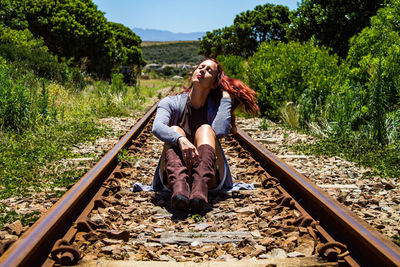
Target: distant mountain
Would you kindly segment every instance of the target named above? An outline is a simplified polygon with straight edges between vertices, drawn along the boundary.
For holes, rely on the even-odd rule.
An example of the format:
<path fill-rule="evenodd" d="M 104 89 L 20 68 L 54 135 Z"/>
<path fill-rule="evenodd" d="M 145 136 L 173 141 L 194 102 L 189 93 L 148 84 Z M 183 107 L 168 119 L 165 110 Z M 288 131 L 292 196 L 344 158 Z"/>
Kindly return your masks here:
<path fill-rule="evenodd" d="M 175 33 L 168 31 L 151 29 L 133 28 L 132 31 L 138 35 L 139 35 L 143 42 L 144 41 L 184 41 L 197 40 L 206 34 L 203 32 L 181 33 Z"/>

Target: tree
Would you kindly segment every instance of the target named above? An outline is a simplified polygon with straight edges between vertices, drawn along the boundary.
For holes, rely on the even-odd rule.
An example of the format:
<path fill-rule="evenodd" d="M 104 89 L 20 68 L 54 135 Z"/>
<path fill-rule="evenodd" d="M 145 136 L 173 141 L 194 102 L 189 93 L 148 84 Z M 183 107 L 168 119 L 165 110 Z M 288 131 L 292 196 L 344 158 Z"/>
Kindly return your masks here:
<path fill-rule="evenodd" d="M 285 41 L 286 30 L 289 23 L 289 11 L 287 7 L 279 5 L 266 4 L 262 6 L 258 4 L 253 11 L 248 11 L 240 13 L 234 20 L 234 31 L 242 44 L 242 53 L 247 57 L 254 53 L 260 44 L 265 41 L 270 41 L 274 40 Z"/>
<path fill-rule="evenodd" d="M 255 52 L 260 44 L 265 41 L 275 40 L 286 41 L 286 30 L 289 24 L 289 10 L 287 7 L 280 5 L 266 4 L 256 6 L 254 10 L 243 12 L 236 16 L 233 25 L 222 29 L 218 29 L 211 32 L 207 32 L 200 43 L 200 49 L 199 53 L 209 57 L 215 57 L 221 54 L 232 54 L 248 58 Z"/>
<path fill-rule="evenodd" d="M 364 28 L 369 25 L 369 20 L 371 16 L 375 15 L 378 9 L 383 6 L 384 0 L 358 0 L 354 1 L 336 0 L 302 0 L 301 4 L 295 12 L 290 15 L 291 26 L 288 31 L 288 37 L 290 40 L 305 41 L 311 40 L 318 45 L 323 45 L 332 49 L 331 52 L 336 53 L 342 58 L 346 57 L 349 47 L 348 42 L 350 38 L 359 32 Z"/>
<path fill-rule="evenodd" d="M 104 15 L 91 0 L 1 0 L 0 5 L 6 11 L 3 11 L 4 16 L 0 17 L 1 21 L 8 27 L 23 27 L 24 25 L 37 37 L 42 37 L 46 45 L 51 52 L 75 64 L 79 64 L 81 60 L 85 61 L 87 71 L 94 73 L 102 77 L 110 77 L 111 72 L 119 68 L 124 64 L 135 65 L 141 68 L 144 64 L 140 50 L 141 39 L 129 29 L 119 24 L 108 22 Z M 18 14 L 17 19 L 9 18 Z"/>
<path fill-rule="evenodd" d="M 132 30 L 125 26 L 117 23 L 109 22 L 109 26 L 110 26 L 114 37 L 116 42 L 117 42 L 119 47 L 122 52 L 122 56 L 120 60 L 123 64 L 128 65 L 133 65 L 137 64 L 140 65 L 144 65 L 145 63 L 142 57 L 142 54 L 140 49 L 141 41 L 140 37 L 135 34 Z"/>
<path fill-rule="evenodd" d="M 27 20 L 26 22 L 26 17 L 19 5 L 10 0 L 0 0 L 0 25 L 4 25 L 8 27 L 10 27 L 17 30 L 22 30 L 27 29 L 28 25 Z"/>
<path fill-rule="evenodd" d="M 225 27 L 221 29 L 217 29 L 211 32 L 207 32 L 205 37 L 200 41 L 200 45 L 199 54 L 209 57 L 215 58 L 221 54 L 232 54 L 239 55 L 241 54 L 240 50 L 239 41 L 236 36 L 232 25 L 229 27 Z"/>

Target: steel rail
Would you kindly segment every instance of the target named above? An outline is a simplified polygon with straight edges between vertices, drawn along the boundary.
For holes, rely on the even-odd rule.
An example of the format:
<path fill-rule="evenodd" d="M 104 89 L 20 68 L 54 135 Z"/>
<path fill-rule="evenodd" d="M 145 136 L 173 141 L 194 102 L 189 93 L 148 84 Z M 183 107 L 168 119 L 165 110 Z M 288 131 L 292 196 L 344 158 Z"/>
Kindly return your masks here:
<path fill-rule="evenodd" d="M 154 114 L 156 110 L 157 103 L 145 115 L 129 132 L 125 134 L 113 148 L 85 175 L 69 190 L 63 196 L 58 202 L 54 204 L 50 210 L 33 225 L 0 257 L 0 266 L 41 266 L 47 258 L 55 242 L 64 235 L 81 213 L 98 190 L 104 181 L 117 165 L 117 158 L 119 151 L 129 145 L 132 140 L 138 136 Z"/>
<path fill-rule="evenodd" d="M 235 137 L 243 147 L 250 152 L 255 159 L 259 161 L 268 173 L 278 178 L 281 184 L 314 218 L 318 218 L 322 227 L 332 236 L 338 241 L 346 244 L 351 255 L 361 266 L 400 266 L 400 248 L 389 240 L 385 238 L 369 225 L 361 220 L 347 208 L 342 205 L 312 183 L 306 178 L 270 152 L 255 141 L 240 129 L 232 130 Z"/>

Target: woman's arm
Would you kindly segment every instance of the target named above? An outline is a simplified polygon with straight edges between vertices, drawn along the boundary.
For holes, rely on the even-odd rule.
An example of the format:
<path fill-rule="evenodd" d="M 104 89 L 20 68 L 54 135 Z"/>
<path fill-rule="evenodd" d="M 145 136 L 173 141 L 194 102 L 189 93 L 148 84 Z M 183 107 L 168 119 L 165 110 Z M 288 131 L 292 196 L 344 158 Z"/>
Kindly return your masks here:
<path fill-rule="evenodd" d="M 171 99 L 167 97 L 161 100 L 157 108 L 157 110 L 153 125 L 152 131 L 155 136 L 162 141 L 177 146 L 177 141 L 182 135 L 171 129 L 169 125 L 173 113 L 173 109 Z"/>
<path fill-rule="evenodd" d="M 229 94 L 229 93 L 224 90 L 223 91 L 223 96 L 221 99 L 220 105 L 219 105 L 217 113 L 212 123 L 212 129 L 213 129 L 215 133 L 217 138 L 221 138 L 226 136 L 228 135 L 230 131 L 231 121 L 231 112 L 232 100 Z"/>

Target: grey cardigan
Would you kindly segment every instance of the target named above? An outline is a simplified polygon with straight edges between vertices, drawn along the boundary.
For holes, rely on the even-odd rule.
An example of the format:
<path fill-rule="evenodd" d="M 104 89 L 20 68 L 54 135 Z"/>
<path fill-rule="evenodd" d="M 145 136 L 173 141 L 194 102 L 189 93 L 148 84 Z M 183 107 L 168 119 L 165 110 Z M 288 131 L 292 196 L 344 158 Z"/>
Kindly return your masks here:
<path fill-rule="evenodd" d="M 176 146 L 178 140 L 182 135 L 172 130 L 169 126 L 177 125 L 180 117 L 184 110 L 188 97 L 188 92 L 166 97 L 159 102 L 153 125 L 152 131 L 155 136 L 162 141 Z M 207 118 L 218 139 L 228 135 L 230 131 L 231 119 L 231 112 L 232 98 L 222 98 L 219 104 L 209 96 L 208 101 L 208 111 Z M 232 188 L 233 183 L 231 173 L 225 156 L 219 141 L 217 139 L 217 142 L 221 149 L 225 167 L 224 176 L 221 180 L 221 184 L 215 189 L 213 191 Z M 152 185 L 154 190 L 159 190 L 166 189 L 161 180 L 160 170 L 161 162 L 161 157 L 156 169 Z"/>

